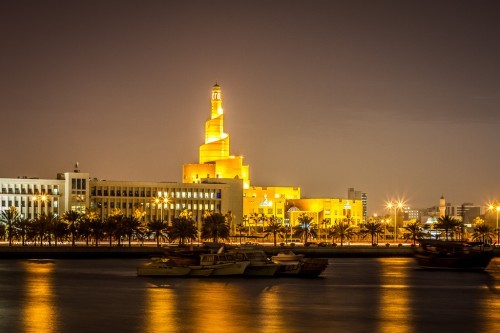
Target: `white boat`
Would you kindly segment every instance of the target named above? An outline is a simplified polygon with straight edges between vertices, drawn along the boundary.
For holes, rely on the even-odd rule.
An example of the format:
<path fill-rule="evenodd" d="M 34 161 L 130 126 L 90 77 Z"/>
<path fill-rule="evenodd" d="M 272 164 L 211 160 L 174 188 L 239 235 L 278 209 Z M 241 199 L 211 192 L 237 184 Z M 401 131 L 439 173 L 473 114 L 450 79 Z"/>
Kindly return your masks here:
<path fill-rule="evenodd" d="M 250 261 L 250 263 L 246 269 L 243 275 L 254 276 L 274 276 L 280 267 L 280 265 L 271 261 L 272 260 L 268 259 L 264 251 L 260 250 L 250 249 L 235 249 L 228 253 L 234 254 L 234 255 L 238 261 Z"/>
<path fill-rule="evenodd" d="M 184 266 L 179 266 L 173 261 L 169 259 L 161 258 L 151 258 L 150 261 L 141 266 L 137 267 L 137 275 L 140 276 L 185 276 L 189 274 L 191 270 L 191 268 Z"/>
<path fill-rule="evenodd" d="M 200 266 L 213 269 L 212 276 L 237 275 L 242 275 L 250 263 L 250 261 L 237 261 L 232 255 L 223 253 L 219 253 L 215 254 L 200 254 Z"/>
<path fill-rule="evenodd" d="M 291 251 L 286 251 L 288 252 L 279 252 L 276 256 L 272 256 L 271 259 L 272 261 L 280 263 L 284 262 L 293 261 L 299 261 L 303 259 L 304 257 L 304 255 L 300 254 L 296 254 Z"/>

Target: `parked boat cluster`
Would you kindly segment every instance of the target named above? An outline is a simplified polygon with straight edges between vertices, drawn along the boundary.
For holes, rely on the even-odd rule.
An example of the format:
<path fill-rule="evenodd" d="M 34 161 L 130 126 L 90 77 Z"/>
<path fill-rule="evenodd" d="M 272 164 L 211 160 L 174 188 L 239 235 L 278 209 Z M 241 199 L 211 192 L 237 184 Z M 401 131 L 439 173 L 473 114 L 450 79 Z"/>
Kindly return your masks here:
<path fill-rule="evenodd" d="M 292 252 L 283 252 L 269 258 L 266 255 L 264 251 L 256 249 L 235 249 L 228 251 L 219 250 L 217 253 L 200 253 L 187 251 L 174 253 L 165 257 L 159 258 L 153 258 L 145 264 L 137 268 L 137 276 L 262 276 L 269 277 L 282 275 L 287 276 L 314 277 L 318 276 L 325 270 L 328 265 L 328 259 L 310 258 L 306 258 L 302 255 L 296 254 Z"/>

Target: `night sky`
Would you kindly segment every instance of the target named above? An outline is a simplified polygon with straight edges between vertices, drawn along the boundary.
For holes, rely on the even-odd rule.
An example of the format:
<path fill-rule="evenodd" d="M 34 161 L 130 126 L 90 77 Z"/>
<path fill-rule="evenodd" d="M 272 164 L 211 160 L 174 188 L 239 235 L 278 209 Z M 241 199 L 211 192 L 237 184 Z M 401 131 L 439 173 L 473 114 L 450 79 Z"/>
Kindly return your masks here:
<path fill-rule="evenodd" d="M 411 207 L 422 208 L 437 205 L 442 194 L 454 205 L 470 202 L 481 205 L 500 196 L 500 1 L 75 1 L 4 1 L 0 2 L 0 97 L 2 154 L 0 160 L 0 177 L 55 178 L 58 172 L 71 171 L 78 160 L 82 170 L 99 179 L 181 182 L 182 163 L 198 163 L 198 148 L 204 139 L 204 124 L 210 115 L 210 91 L 216 81 L 222 88 L 226 131 L 231 137 L 232 154 L 242 154 L 249 165 L 252 185 L 300 186 L 304 197 L 346 197 L 348 186 L 368 193 L 370 213 L 382 214 L 384 201 L 403 196 Z"/>

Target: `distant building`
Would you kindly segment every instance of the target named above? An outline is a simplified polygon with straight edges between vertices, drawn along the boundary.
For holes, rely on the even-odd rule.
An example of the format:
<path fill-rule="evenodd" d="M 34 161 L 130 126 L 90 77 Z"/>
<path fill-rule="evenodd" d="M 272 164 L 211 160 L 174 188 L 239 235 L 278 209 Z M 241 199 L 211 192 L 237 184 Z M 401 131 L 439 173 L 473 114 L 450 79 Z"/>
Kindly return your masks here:
<path fill-rule="evenodd" d="M 367 194 L 361 191 L 357 191 L 353 188 L 348 188 L 348 200 L 361 200 L 362 204 L 363 214 L 362 223 L 366 223 L 367 221 Z"/>
<path fill-rule="evenodd" d="M 475 205 L 472 203 L 464 203 L 460 205 L 453 205 L 445 200 L 444 196 L 442 196 L 439 202 L 439 206 L 434 206 L 421 211 L 421 215 L 423 222 L 428 221 L 435 220 L 446 215 L 462 220 L 466 227 L 472 227 L 472 223 L 475 218 L 481 215 L 481 206 Z"/>

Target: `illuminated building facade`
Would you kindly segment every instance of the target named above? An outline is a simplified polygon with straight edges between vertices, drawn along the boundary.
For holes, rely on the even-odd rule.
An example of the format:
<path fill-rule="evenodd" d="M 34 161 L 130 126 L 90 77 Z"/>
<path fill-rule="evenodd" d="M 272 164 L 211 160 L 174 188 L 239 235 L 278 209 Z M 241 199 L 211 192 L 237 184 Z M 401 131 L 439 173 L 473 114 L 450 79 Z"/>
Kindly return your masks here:
<path fill-rule="evenodd" d="M 327 228 L 333 226 L 334 223 L 345 222 L 353 226 L 359 225 L 363 223 L 363 204 L 362 200 L 353 200 L 337 198 L 313 198 L 311 199 L 307 199 L 291 200 L 287 206 L 287 210 L 289 215 L 289 223 L 293 226 L 298 225 L 298 217 L 303 213 L 305 213 L 313 218 L 312 223 L 321 228 Z"/>
<path fill-rule="evenodd" d="M 288 203 L 300 198 L 300 187 L 264 187 L 252 186 L 248 189 L 244 190 L 243 197 L 243 214 L 246 219 L 255 214 L 266 216 L 275 216 L 280 221 L 285 221 Z"/>
<path fill-rule="evenodd" d="M 0 185 L 1 189 L 0 198 L 0 210 L 4 211 L 13 206 L 17 208 L 22 217 L 30 219 L 35 217 L 42 213 L 47 214 L 51 213 L 58 216 L 66 211 L 71 210 L 82 212 L 88 207 L 89 195 L 87 189 L 89 178 L 89 173 L 80 173 L 77 169 L 73 172 L 61 173 L 57 175 L 57 179 L 43 179 L 23 177 L 13 178 L 0 178 Z"/>
<path fill-rule="evenodd" d="M 230 143 L 229 135 L 224 132 L 224 114 L 222 106 L 222 93 L 219 85 L 215 84 L 212 89 L 211 100 L 211 118 L 206 121 L 205 130 L 205 142 L 199 148 L 199 164 L 187 164 L 183 165 L 183 183 L 199 183 L 206 178 L 217 178 L 240 179 L 243 181 L 243 188 L 248 189 L 250 184 L 249 177 L 249 167 L 243 164 L 243 156 L 238 156 L 230 155 Z"/>
<path fill-rule="evenodd" d="M 0 178 L 0 210 L 5 210 L 14 205 L 24 218 L 32 219 L 42 214 L 52 213 L 57 216 L 61 216 L 64 212 L 72 210 L 83 213 L 89 208 L 96 212 L 103 220 L 107 218 L 113 210 L 119 209 L 125 216 L 131 216 L 136 209 L 140 208 L 144 213 L 144 222 L 156 219 L 171 220 L 185 210 L 191 211 L 199 228 L 204 211 L 214 211 L 223 214 L 230 212 L 235 216 L 241 217 L 243 213 L 241 196 L 242 190 L 242 182 L 228 180 L 223 183 L 208 182 L 193 184 L 154 182 L 144 182 L 110 181 L 90 179 L 90 173 L 84 173 L 75 171 L 57 174 L 57 179 L 39 179 L 23 177 L 19 178 Z M 161 199 L 160 203 L 156 203 L 154 199 Z M 235 218 L 235 222 L 242 220 Z"/>

